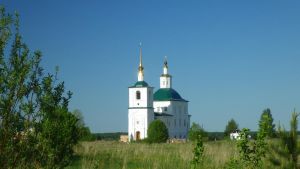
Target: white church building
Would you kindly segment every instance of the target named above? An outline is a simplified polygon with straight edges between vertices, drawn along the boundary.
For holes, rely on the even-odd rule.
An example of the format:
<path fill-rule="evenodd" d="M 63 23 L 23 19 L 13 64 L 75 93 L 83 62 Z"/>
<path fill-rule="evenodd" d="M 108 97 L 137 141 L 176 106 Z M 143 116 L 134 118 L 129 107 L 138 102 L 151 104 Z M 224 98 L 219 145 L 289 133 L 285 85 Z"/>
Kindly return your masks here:
<path fill-rule="evenodd" d="M 182 98 L 176 90 L 172 88 L 172 76 L 168 72 L 168 64 L 166 59 L 164 62 L 163 68 L 163 72 L 160 78 L 160 87 L 153 95 L 154 88 L 148 85 L 148 83 L 144 81 L 144 69 L 142 63 L 142 52 L 140 48 L 140 58 L 138 70 L 138 80 L 133 86 L 129 87 L 129 97 L 128 120 L 128 137 L 129 141 L 134 140 L 138 140 L 142 139 L 147 138 L 147 133 L 148 127 L 151 122 L 156 119 L 163 121 L 168 129 L 169 138 L 183 139 L 187 138 L 188 131 L 190 127 L 190 116 L 188 113 L 188 101 Z"/>

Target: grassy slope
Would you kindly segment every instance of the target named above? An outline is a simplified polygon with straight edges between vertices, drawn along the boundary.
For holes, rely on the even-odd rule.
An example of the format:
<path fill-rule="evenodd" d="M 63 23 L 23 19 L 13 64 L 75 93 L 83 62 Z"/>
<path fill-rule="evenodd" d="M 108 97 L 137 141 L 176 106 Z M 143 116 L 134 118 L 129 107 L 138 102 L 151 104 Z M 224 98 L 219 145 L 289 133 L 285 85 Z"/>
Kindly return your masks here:
<path fill-rule="evenodd" d="M 129 144 L 110 141 L 97 141 L 93 142 L 84 142 L 77 146 L 75 149 L 77 157 L 69 168 L 77 168 L 90 169 L 95 168 L 116 169 L 120 168 L 127 169 L 125 168 L 136 169 L 140 168 L 145 169 L 159 169 L 163 168 L 168 169 L 177 168 L 181 169 L 190 168 L 190 161 L 193 156 L 192 152 L 194 147 L 192 143 L 170 144 L 150 144 L 135 143 Z M 235 142 L 227 141 L 221 141 L 205 142 L 205 151 L 204 168 L 224 168 L 225 163 L 229 161 L 231 157 L 237 157 L 238 155 Z M 278 141 L 271 141 L 271 145 L 276 145 L 270 148 L 268 155 L 264 160 L 264 168 L 283 168 L 282 166 L 287 164 L 287 159 L 279 156 L 275 149 Z"/>

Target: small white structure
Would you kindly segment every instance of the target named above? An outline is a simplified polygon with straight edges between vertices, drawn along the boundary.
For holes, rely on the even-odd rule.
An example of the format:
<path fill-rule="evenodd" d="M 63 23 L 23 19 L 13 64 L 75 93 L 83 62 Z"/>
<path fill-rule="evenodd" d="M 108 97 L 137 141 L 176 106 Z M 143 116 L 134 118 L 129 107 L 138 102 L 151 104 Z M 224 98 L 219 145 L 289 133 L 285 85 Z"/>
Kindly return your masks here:
<path fill-rule="evenodd" d="M 133 86 L 129 87 L 129 97 L 128 120 L 128 137 L 129 141 L 134 140 L 138 140 L 142 139 L 147 138 L 147 132 L 149 124 L 155 119 L 163 121 L 168 129 L 169 134 L 169 138 L 182 139 L 186 139 L 188 131 L 190 127 L 190 116 L 188 113 L 188 101 L 182 98 L 177 91 L 172 88 L 172 76 L 168 72 L 168 64 L 166 58 L 163 66 L 163 73 L 160 77 L 160 89 L 153 94 L 153 87 L 150 87 L 144 80 L 144 69 L 142 63 L 142 51 L 140 47 L 140 60 L 138 70 L 138 80 Z"/>
<path fill-rule="evenodd" d="M 236 130 L 230 133 L 230 139 L 233 140 L 240 140 L 240 130 L 236 129 Z"/>

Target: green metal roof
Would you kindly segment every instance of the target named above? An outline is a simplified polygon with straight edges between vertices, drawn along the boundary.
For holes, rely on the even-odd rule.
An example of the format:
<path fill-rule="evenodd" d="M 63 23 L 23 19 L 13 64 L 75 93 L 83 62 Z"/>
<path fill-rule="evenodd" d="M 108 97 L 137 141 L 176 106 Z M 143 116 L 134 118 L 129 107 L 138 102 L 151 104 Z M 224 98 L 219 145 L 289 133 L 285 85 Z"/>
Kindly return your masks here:
<path fill-rule="evenodd" d="M 147 82 L 143 81 L 139 81 L 135 83 L 132 87 L 148 87 L 149 86 Z"/>
<path fill-rule="evenodd" d="M 162 88 L 158 90 L 154 93 L 154 101 L 184 101 L 188 102 L 182 98 L 178 93 L 178 92 L 171 88 Z"/>

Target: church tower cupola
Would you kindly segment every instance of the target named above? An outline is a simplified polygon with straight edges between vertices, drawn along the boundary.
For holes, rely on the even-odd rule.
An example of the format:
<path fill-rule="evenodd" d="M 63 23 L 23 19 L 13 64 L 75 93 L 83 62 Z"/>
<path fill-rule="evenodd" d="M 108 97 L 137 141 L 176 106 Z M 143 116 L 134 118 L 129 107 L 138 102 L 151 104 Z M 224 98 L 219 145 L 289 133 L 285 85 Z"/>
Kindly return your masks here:
<path fill-rule="evenodd" d="M 163 69 L 163 73 L 160 78 L 160 88 L 172 88 L 172 76 L 168 74 L 168 66 L 167 57 L 165 56 L 164 64 Z"/>
<path fill-rule="evenodd" d="M 168 67 L 167 58 L 165 55 L 165 58 L 163 70 L 163 74 L 166 74 L 164 75 L 168 74 Z"/>
<path fill-rule="evenodd" d="M 144 81 L 144 70 L 143 72 L 144 69 L 142 63 L 142 48 L 140 43 L 140 58 L 138 70 L 138 81 Z"/>

